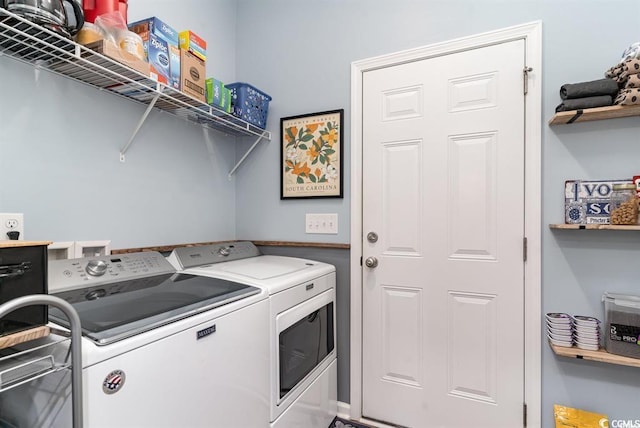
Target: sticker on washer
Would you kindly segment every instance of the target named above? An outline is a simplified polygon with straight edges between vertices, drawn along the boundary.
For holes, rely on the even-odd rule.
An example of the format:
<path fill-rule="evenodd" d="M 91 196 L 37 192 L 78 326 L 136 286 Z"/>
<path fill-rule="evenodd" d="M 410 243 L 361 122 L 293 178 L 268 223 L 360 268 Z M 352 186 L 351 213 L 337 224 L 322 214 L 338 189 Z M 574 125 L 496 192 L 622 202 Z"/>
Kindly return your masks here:
<path fill-rule="evenodd" d="M 117 392 L 121 389 L 125 382 L 126 377 L 124 372 L 121 370 L 114 370 L 106 376 L 103 382 L 103 392 L 107 394 L 113 394 Z"/>

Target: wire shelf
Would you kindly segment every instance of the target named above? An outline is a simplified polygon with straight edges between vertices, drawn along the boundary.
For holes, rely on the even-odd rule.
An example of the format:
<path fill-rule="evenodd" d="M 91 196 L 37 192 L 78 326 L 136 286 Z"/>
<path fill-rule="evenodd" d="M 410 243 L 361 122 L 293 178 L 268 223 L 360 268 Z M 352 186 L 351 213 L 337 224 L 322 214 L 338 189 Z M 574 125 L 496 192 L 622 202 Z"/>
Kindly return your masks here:
<path fill-rule="evenodd" d="M 269 132 L 167 86 L 157 82 L 129 67 L 19 16 L 0 7 L 0 55 L 5 55 L 38 68 L 52 72 L 145 105 L 170 113 L 183 119 L 226 134 L 237 136 L 254 136 L 270 140 L 271 136 Z"/>
<path fill-rule="evenodd" d="M 11 389 L 39 378 L 58 371 L 70 368 L 72 363 L 69 359 L 70 338 L 60 336 L 50 336 L 26 343 L 18 344 L 13 347 L 0 350 L 0 393 Z"/>

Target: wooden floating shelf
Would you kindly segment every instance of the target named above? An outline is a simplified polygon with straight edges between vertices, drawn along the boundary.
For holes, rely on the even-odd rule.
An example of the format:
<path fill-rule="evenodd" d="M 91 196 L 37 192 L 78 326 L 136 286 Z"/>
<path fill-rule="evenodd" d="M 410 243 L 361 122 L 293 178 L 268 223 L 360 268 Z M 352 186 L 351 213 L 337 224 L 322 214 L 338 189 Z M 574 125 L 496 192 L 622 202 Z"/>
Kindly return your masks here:
<path fill-rule="evenodd" d="M 638 359 L 622 356 L 608 353 L 603 349 L 596 351 L 586 350 L 575 347 L 568 348 L 554 345 L 550 343 L 550 345 L 555 354 L 561 356 L 565 357 L 595 361 L 612 364 L 636 367 L 640 367 L 640 359 Z"/>
<path fill-rule="evenodd" d="M 608 230 L 631 231 L 640 231 L 640 225 L 622 225 L 600 224 L 550 224 L 549 227 L 551 229 L 564 230 Z"/>
<path fill-rule="evenodd" d="M 626 106 L 614 105 L 616 106 L 610 106 L 585 109 L 561 112 L 556 113 L 549 121 L 549 125 L 569 124 L 573 123 L 609 119 L 636 116 L 640 116 L 640 105 Z"/>

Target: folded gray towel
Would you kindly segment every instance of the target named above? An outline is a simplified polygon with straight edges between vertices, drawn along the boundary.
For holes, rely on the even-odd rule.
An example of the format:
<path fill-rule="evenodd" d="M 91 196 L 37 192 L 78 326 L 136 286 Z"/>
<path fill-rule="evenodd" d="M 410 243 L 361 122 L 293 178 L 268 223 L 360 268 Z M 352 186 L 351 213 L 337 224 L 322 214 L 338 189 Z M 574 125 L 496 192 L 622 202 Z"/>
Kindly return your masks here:
<path fill-rule="evenodd" d="M 580 109 L 592 108 L 605 106 L 609 106 L 613 104 L 613 98 L 609 95 L 603 95 L 597 96 L 564 100 L 561 104 L 556 107 L 556 112 L 577 110 Z"/>
<path fill-rule="evenodd" d="M 562 85 L 560 89 L 560 95 L 563 100 L 589 97 L 603 95 L 608 95 L 612 97 L 616 96 L 618 89 L 617 81 L 607 78 L 602 79 L 586 82 Z"/>

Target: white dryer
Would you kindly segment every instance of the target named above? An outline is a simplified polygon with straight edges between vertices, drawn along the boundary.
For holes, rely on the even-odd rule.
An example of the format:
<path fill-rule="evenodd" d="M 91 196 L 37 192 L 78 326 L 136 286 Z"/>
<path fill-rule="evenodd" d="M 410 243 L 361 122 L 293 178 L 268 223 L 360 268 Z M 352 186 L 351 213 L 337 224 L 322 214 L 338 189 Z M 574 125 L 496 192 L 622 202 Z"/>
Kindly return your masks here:
<path fill-rule="evenodd" d="M 264 255 L 250 242 L 238 242 L 178 248 L 174 250 L 168 258 L 175 268 L 190 274 L 214 277 L 261 288 L 269 293 L 270 316 L 268 321 L 270 349 L 270 428 L 327 428 L 337 414 L 337 389 L 335 279 L 335 267 L 329 264 L 300 258 Z"/>

